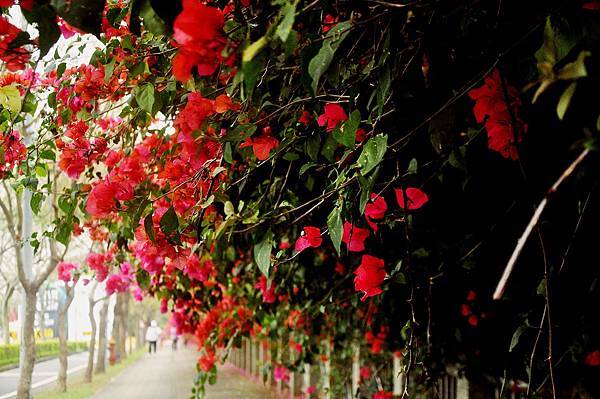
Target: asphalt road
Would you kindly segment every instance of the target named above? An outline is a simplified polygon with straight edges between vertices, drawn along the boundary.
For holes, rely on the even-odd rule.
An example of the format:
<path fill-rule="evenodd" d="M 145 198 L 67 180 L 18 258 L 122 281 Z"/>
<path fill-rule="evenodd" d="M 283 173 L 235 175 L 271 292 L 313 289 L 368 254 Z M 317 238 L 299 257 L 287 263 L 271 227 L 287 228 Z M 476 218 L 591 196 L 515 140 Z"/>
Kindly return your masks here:
<path fill-rule="evenodd" d="M 57 377 L 59 366 L 58 358 L 37 363 L 34 368 L 32 384 L 32 388 L 35 389 L 55 382 Z M 12 369 L 0 373 L 0 399 L 7 399 L 15 397 L 19 378 L 19 369 Z M 69 356 L 69 362 L 68 375 L 85 368 L 87 363 L 87 351 Z"/>

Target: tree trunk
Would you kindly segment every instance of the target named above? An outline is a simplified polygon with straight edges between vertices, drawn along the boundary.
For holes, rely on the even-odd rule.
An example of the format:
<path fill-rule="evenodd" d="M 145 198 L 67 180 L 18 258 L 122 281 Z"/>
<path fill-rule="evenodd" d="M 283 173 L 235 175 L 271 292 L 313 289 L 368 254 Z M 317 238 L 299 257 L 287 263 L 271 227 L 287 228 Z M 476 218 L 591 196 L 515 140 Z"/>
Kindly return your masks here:
<path fill-rule="evenodd" d="M 25 294 L 25 311 L 23 323 L 23 330 L 21 340 L 24 356 L 22 360 L 22 366 L 17 393 L 17 399 L 29 399 L 31 396 L 30 392 L 31 386 L 32 376 L 35 360 L 35 345 L 34 326 L 36 310 L 36 305 L 37 299 L 36 290 L 28 290 Z"/>
<path fill-rule="evenodd" d="M 127 356 L 125 343 L 127 334 L 127 310 L 128 306 L 127 302 L 128 296 L 124 293 L 119 293 L 117 296 L 114 311 L 113 330 L 112 336 L 115 343 L 115 348 L 117 363 Z"/>
<path fill-rule="evenodd" d="M 108 314 L 110 298 L 107 297 L 103 300 L 103 304 L 100 313 L 99 331 L 98 344 L 98 351 L 95 372 L 97 374 L 104 373 L 106 370 L 106 363 L 107 341 L 107 334 Z"/>
<path fill-rule="evenodd" d="M 121 359 L 125 359 L 128 355 L 126 345 L 127 339 L 129 334 L 128 333 L 129 309 L 129 299 L 130 297 L 127 292 L 123 292 L 123 293 L 118 294 L 122 296 L 122 300 L 121 309 L 122 313 L 121 318 L 121 334 L 120 338 L 121 340 L 120 345 L 122 354 Z"/>
<path fill-rule="evenodd" d="M 8 307 L 9 307 L 10 300 L 15 290 L 15 286 L 10 286 L 7 291 L 3 299 L 2 306 L 2 315 L 3 341 L 4 345 L 10 345 L 10 330 L 9 311 Z"/>
<path fill-rule="evenodd" d="M 74 286 L 70 286 L 66 283 L 65 287 L 66 293 L 66 299 L 64 304 L 58 310 L 58 324 L 59 346 L 59 370 L 57 382 L 59 392 L 66 392 L 67 388 L 68 353 L 68 347 L 67 343 L 68 335 L 67 330 L 68 310 L 74 298 L 75 291 Z"/>
<path fill-rule="evenodd" d="M 90 294 L 89 301 L 89 313 L 88 313 L 91 325 L 91 335 L 89 344 L 88 357 L 88 361 L 84 379 L 85 382 L 91 382 L 92 378 L 94 362 L 94 358 L 96 338 L 97 327 L 96 322 L 94 315 L 94 306 L 96 302 L 94 299 L 95 286 Z"/>

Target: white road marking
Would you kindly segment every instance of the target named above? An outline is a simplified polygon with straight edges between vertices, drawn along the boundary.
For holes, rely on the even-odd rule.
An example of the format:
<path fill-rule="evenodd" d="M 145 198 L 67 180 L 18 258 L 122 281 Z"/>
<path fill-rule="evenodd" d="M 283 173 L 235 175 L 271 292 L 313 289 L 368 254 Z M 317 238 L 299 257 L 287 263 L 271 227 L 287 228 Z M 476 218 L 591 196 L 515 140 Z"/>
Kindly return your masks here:
<path fill-rule="evenodd" d="M 58 373 L 38 373 L 38 375 L 46 374 L 45 375 L 51 374 L 52 377 L 47 378 L 36 383 L 32 384 L 31 389 L 36 389 L 43 386 L 56 381 Z M 67 374 L 71 374 L 80 370 L 84 369 L 88 366 L 84 364 L 67 370 Z M 0 396 L 0 399 L 10 399 L 17 396 L 17 391 L 14 391 L 7 394 Z"/>

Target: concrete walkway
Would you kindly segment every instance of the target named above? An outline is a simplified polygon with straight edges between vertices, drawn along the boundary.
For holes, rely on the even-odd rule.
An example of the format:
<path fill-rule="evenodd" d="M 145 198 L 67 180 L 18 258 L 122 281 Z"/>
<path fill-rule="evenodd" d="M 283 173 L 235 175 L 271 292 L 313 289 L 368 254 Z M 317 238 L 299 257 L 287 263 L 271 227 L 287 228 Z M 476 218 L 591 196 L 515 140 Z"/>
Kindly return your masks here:
<path fill-rule="evenodd" d="M 128 368 L 115 378 L 95 395 L 92 399 L 188 399 L 191 394 L 191 390 L 196 372 L 197 352 L 192 348 L 181 348 L 174 353 L 167 344 L 165 347 L 159 349 L 157 354 L 145 354 L 144 357 Z M 207 386 L 206 399 L 274 399 L 275 397 L 271 392 L 255 382 L 244 377 L 233 366 L 223 366 L 219 371 L 217 384 L 213 386 Z"/>

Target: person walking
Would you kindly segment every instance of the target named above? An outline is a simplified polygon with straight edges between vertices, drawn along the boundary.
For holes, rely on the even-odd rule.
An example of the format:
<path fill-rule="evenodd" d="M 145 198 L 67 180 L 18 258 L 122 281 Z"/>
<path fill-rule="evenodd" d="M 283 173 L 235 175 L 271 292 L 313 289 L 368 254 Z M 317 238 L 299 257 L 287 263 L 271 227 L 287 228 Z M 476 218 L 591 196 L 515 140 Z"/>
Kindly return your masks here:
<path fill-rule="evenodd" d="M 156 321 L 152 320 L 150 325 L 147 330 L 145 338 L 149 345 L 148 353 L 151 354 L 153 350 L 155 354 L 157 350 L 157 342 L 160 336 L 161 330 L 158 326 Z"/>

